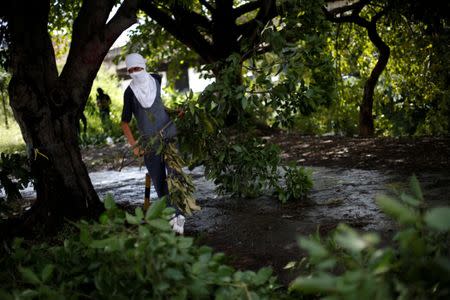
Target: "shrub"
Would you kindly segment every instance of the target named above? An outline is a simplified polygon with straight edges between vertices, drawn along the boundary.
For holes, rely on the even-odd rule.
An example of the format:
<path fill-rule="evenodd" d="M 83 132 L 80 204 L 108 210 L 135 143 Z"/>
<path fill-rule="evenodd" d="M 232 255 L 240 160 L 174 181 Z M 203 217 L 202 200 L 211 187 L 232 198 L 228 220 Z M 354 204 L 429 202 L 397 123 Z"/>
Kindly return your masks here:
<path fill-rule="evenodd" d="M 285 181 L 285 188 L 277 188 L 278 197 L 283 203 L 289 200 L 297 200 L 304 199 L 312 188 L 313 186 L 312 175 L 311 177 L 312 171 L 298 166 L 292 165 L 288 167 L 284 167 L 285 173 L 284 177 Z"/>
<path fill-rule="evenodd" d="M 339 225 L 335 233 L 327 241 L 321 241 L 318 237 L 309 239 L 301 238 L 299 242 L 300 246 L 308 251 L 309 255 L 307 260 L 311 271 L 310 276 L 300 276 L 291 283 L 290 290 L 307 294 L 312 294 L 330 299 L 450 299 L 450 266 L 449 251 L 450 211 L 449 207 L 424 208 L 423 197 L 417 179 L 413 177 L 410 184 L 412 193 L 398 193 L 398 199 L 386 196 L 377 197 L 377 202 L 384 212 L 395 219 L 400 224 L 400 229 L 394 237 L 391 246 L 380 246 L 380 235 L 372 233 L 359 233 L 345 225 Z"/>
<path fill-rule="evenodd" d="M 0 299 L 180 299 L 261 299 L 278 298 L 275 293 L 277 287 L 271 268 L 262 268 L 258 272 L 246 271 L 237 271 L 224 264 L 224 254 L 214 254 L 210 248 L 194 246 L 192 237 L 175 236 L 168 223 L 168 218 L 173 212 L 173 208 L 165 208 L 165 200 L 153 204 L 145 214 L 139 207 L 133 215 L 117 209 L 112 199 L 107 197 L 105 204 L 107 210 L 101 217 L 99 223 L 89 223 L 84 221 L 74 224 L 79 230 L 79 234 L 64 241 L 62 245 L 51 246 L 43 244 L 26 249 L 21 240 L 16 240 L 7 254 L 0 258 Z"/>

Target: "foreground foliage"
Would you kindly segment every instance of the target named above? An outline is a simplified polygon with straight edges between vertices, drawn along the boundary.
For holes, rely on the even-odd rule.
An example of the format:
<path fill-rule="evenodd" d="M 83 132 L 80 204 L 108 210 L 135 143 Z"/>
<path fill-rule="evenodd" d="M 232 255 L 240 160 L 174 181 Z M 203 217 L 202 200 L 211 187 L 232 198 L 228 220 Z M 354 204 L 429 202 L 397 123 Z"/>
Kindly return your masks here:
<path fill-rule="evenodd" d="M 79 234 L 65 240 L 61 245 L 51 246 L 45 244 L 26 247 L 22 240 L 16 240 L 11 247 L 4 247 L 0 262 L 0 299 L 170 299 L 209 299 L 213 297 L 217 299 L 264 299 L 275 298 L 276 284 L 270 268 L 262 268 L 258 272 L 246 271 L 237 271 L 224 264 L 224 254 L 214 254 L 210 248 L 194 246 L 192 238 L 176 236 L 171 230 L 168 219 L 173 212 L 172 208 L 165 208 L 165 201 L 156 202 L 145 214 L 138 208 L 133 216 L 116 208 L 114 202 L 110 197 L 105 200 L 106 211 L 101 217 L 99 223 L 82 222 L 74 224 L 79 230 Z"/>
<path fill-rule="evenodd" d="M 308 239 L 304 238 L 300 239 L 300 246 L 308 251 L 309 256 L 307 260 L 311 275 L 298 277 L 290 286 L 291 291 L 325 297 L 329 299 L 448 299 L 450 295 L 450 250 L 449 246 L 450 218 L 450 207 L 440 207 L 425 209 L 422 192 L 417 180 L 414 176 L 411 180 L 411 193 L 398 193 L 398 199 L 386 196 L 378 197 L 377 202 L 382 210 L 400 224 L 400 230 L 396 233 L 390 246 L 385 247 L 380 244 L 380 235 L 373 233 L 359 233 L 345 225 L 340 225 L 332 236 L 325 241 L 321 241 L 319 237 Z"/>

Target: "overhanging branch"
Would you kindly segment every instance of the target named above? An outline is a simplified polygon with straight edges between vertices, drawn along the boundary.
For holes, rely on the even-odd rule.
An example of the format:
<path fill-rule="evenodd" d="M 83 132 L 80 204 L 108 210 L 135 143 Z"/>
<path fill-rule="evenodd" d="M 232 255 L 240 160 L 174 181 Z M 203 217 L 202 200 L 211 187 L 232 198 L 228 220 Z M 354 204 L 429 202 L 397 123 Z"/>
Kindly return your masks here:
<path fill-rule="evenodd" d="M 144 12 L 177 39 L 198 53 L 205 61 L 210 62 L 212 61 L 212 46 L 208 42 L 190 23 L 190 18 L 175 17 L 171 16 L 159 8 L 149 1 L 141 1 L 139 7 Z"/>
<path fill-rule="evenodd" d="M 262 1 L 260 0 L 255 0 L 257 1 L 253 1 L 240 6 L 234 9 L 233 14 L 233 15 L 235 19 L 249 12 L 253 11 L 261 7 Z"/>

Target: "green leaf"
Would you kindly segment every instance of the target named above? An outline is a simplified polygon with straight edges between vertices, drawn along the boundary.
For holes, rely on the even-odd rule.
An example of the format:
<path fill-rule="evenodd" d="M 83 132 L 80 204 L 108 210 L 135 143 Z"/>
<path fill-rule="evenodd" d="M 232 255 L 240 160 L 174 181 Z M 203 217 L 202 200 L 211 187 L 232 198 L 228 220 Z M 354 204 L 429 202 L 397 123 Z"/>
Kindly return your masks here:
<path fill-rule="evenodd" d="M 326 248 L 318 242 L 311 239 L 304 238 L 300 238 L 299 241 L 299 246 L 304 249 L 308 251 L 311 256 L 318 257 L 324 257 L 328 255 L 328 252 Z"/>
<path fill-rule="evenodd" d="M 25 268 L 19 266 L 19 272 L 21 273 L 22 277 L 26 282 L 36 285 L 40 283 L 40 281 L 38 277 L 31 269 Z"/>
<path fill-rule="evenodd" d="M 433 208 L 426 212 L 424 219 L 427 225 L 432 228 L 439 231 L 449 231 L 450 229 L 450 207 L 435 207 L 437 208 Z"/>
<path fill-rule="evenodd" d="M 416 176 L 415 175 L 411 177 L 410 182 L 410 187 L 417 199 L 418 199 L 421 201 L 423 201 L 423 194 L 421 189 L 420 184 Z"/>
<path fill-rule="evenodd" d="M 102 214 L 99 219 L 99 221 L 101 224 L 105 224 L 107 223 L 109 219 L 107 214 L 106 213 L 102 213 Z"/>
<path fill-rule="evenodd" d="M 385 213 L 393 217 L 394 219 L 403 224 L 412 224 L 418 221 L 418 216 L 414 211 L 388 196 L 379 196 L 376 198 L 376 202 Z"/>
<path fill-rule="evenodd" d="M 164 231 L 168 231 L 171 230 L 170 224 L 165 220 L 161 219 L 154 219 L 156 220 L 152 220 L 148 221 L 148 224 L 153 227 L 160 230 Z"/>
<path fill-rule="evenodd" d="M 263 284 L 271 277 L 272 273 L 272 269 L 268 267 L 263 267 L 265 268 L 261 268 L 257 273 L 253 281 L 254 284 L 257 285 L 261 285 Z"/>
<path fill-rule="evenodd" d="M 160 217 L 163 211 L 166 206 L 166 201 L 164 196 L 162 199 L 157 201 L 153 202 L 149 209 L 147 211 L 145 217 L 146 220 L 152 220 L 158 218 L 156 217 Z"/>
<path fill-rule="evenodd" d="M 336 264 L 336 260 L 332 258 L 330 258 L 328 259 L 322 260 L 321 262 L 317 264 L 317 269 L 322 270 L 328 270 L 333 268 Z"/>
<path fill-rule="evenodd" d="M 148 228 L 144 226 L 139 226 L 138 231 L 139 231 L 139 235 L 140 237 L 145 239 L 146 238 L 150 237 L 150 232 Z"/>
<path fill-rule="evenodd" d="M 245 110 L 247 108 L 248 102 L 247 98 L 245 97 L 244 96 L 241 100 L 241 104 L 243 109 Z"/>
<path fill-rule="evenodd" d="M 24 298 L 33 298 L 39 295 L 39 292 L 35 290 L 29 289 L 25 289 L 27 290 L 22 291 L 20 295 Z"/>
<path fill-rule="evenodd" d="M 143 211 L 141 207 L 137 207 L 136 209 L 135 207 L 135 213 L 136 217 L 140 220 L 142 220 L 144 217 Z"/>
<path fill-rule="evenodd" d="M 188 237 L 183 237 L 179 239 L 178 240 L 178 245 L 180 249 L 186 249 L 192 246 L 193 242 L 193 239 Z"/>
<path fill-rule="evenodd" d="M 317 277 L 308 277 L 310 278 L 302 277 L 298 277 L 290 284 L 289 289 L 290 291 L 293 290 L 299 291 L 307 294 L 323 292 L 331 292 L 335 290 L 337 278 L 326 274 L 324 274 Z"/>
<path fill-rule="evenodd" d="M 170 279 L 177 280 L 182 280 L 184 277 L 183 273 L 182 273 L 178 270 L 174 268 L 168 268 L 164 273 L 165 277 L 166 277 Z"/>
<path fill-rule="evenodd" d="M 237 152 L 242 152 L 242 147 L 241 147 L 238 145 L 233 145 L 232 148 Z"/>
<path fill-rule="evenodd" d="M 87 227 L 85 226 L 80 226 L 80 242 L 85 245 L 89 245 L 90 241 L 91 243 L 91 238 Z"/>
<path fill-rule="evenodd" d="M 107 194 L 104 200 L 104 205 L 107 210 L 109 210 L 115 208 L 116 206 L 115 202 L 113 198 L 112 194 Z"/>
<path fill-rule="evenodd" d="M 367 242 L 360 236 L 356 233 L 352 231 L 353 232 L 349 232 L 347 231 L 345 232 L 336 234 L 334 239 L 340 246 L 351 251 L 358 252 L 359 252 L 364 249 L 368 246 Z"/>
<path fill-rule="evenodd" d="M 132 215 L 127 212 L 126 213 L 126 219 L 129 224 L 137 225 L 140 224 L 140 220 L 136 217 Z"/>
<path fill-rule="evenodd" d="M 41 273 L 41 277 L 43 282 L 47 282 L 50 278 L 55 268 L 54 265 L 50 264 L 47 264 L 44 268 Z"/>
<path fill-rule="evenodd" d="M 411 196 L 404 193 L 403 192 L 400 196 L 400 199 L 404 202 L 412 206 L 417 207 L 421 204 L 421 201 Z"/>

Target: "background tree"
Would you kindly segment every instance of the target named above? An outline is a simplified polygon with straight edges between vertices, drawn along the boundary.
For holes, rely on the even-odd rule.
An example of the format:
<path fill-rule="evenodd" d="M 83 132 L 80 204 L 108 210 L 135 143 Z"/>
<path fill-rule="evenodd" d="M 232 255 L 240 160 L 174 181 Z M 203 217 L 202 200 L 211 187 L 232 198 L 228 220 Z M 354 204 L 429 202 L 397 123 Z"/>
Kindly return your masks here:
<path fill-rule="evenodd" d="M 379 78 L 388 63 L 390 52 L 390 48 L 381 38 L 377 31 L 377 23 L 386 12 L 386 8 L 375 10 L 374 14 L 367 19 L 360 15 L 364 8 L 369 8 L 370 0 L 362 0 L 357 2 L 337 1 L 328 1 L 328 8 L 324 10 L 328 19 L 336 23 L 351 22 L 365 28 L 370 39 L 377 48 L 379 52 L 378 60 L 364 86 L 364 90 L 359 113 L 359 132 L 360 136 L 372 136 L 374 133 L 373 107 L 374 95 L 374 91 Z M 336 8 L 332 5 L 336 2 Z"/>
<path fill-rule="evenodd" d="M 174 37 L 197 54 L 203 63 L 209 64 L 218 84 L 224 83 L 230 91 L 225 92 L 216 89 L 214 93 L 221 95 L 223 105 L 219 106 L 226 116 L 226 123 L 230 125 L 235 123 L 242 113 L 238 97 L 227 97 L 231 94 L 240 94 L 236 90 L 242 83 L 242 63 L 258 51 L 265 51 L 270 48 L 263 44 L 260 33 L 266 24 L 278 14 L 275 0 L 240 1 L 222 0 L 209 1 L 202 0 L 200 1 L 143 1 L 140 7 L 145 14 L 161 26 Z M 234 54 L 240 57 L 233 60 L 227 59 Z M 207 102 L 210 94 L 205 94 L 203 98 Z"/>
<path fill-rule="evenodd" d="M 94 189 L 80 155 L 76 125 L 85 105 L 94 79 L 104 57 L 113 43 L 121 33 L 135 22 L 137 7 L 137 0 L 124 0 L 113 19 L 106 21 L 116 1 L 109 0 L 56 2 L 56 4 L 69 5 L 79 8 L 73 23 L 72 37 L 68 57 L 60 75 L 57 70 L 54 51 L 49 30 L 49 14 L 53 3 L 49 0 L 29 1 L 2 1 L 1 7 L 2 21 L 7 23 L 9 42 L 7 50 L 10 60 L 9 70 L 12 76 L 9 86 L 9 96 L 15 118 L 19 124 L 26 143 L 34 176 L 37 199 L 22 223 L 29 229 L 41 224 L 48 229 L 54 228 L 65 218 L 75 219 L 96 216 L 103 208 Z"/>

